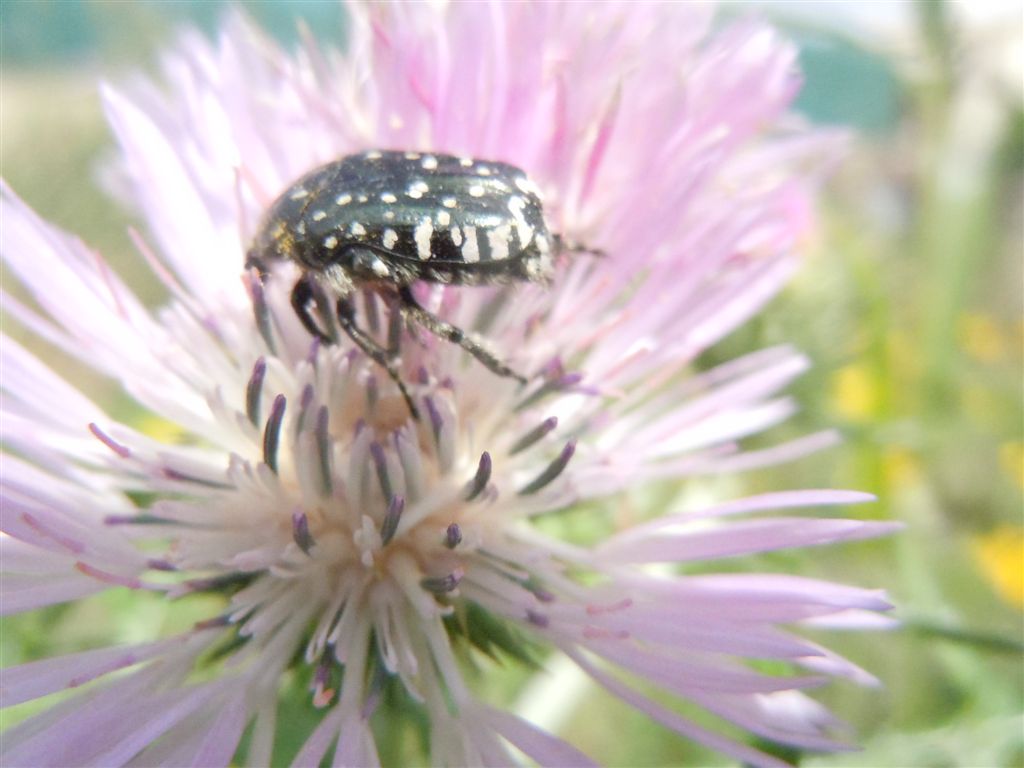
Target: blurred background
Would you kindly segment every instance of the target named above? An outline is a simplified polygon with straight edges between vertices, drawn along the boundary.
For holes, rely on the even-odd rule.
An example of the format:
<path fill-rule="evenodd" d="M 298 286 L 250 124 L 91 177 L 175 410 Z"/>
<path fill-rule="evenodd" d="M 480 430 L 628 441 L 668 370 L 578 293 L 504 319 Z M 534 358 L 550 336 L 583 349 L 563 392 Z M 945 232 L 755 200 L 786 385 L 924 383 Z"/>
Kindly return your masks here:
<path fill-rule="evenodd" d="M 881 677 L 886 687 L 877 692 L 835 683 L 820 697 L 853 725 L 865 750 L 840 757 L 785 755 L 806 766 L 1024 766 L 1024 404 L 1022 398 L 1024 335 L 1024 109 L 1022 47 L 1024 12 L 1019 2 L 936 2 L 778 2 L 724 5 L 725 16 L 755 12 L 770 18 L 799 44 L 806 85 L 795 108 L 814 122 L 849 126 L 855 134 L 848 155 L 830 182 L 801 275 L 762 316 L 708 353 L 702 365 L 772 344 L 791 342 L 808 353 L 815 365 L 793 388 L 804 410 L 764 443 L 836 425 L 845 443 L 811 459 L 742 477 L 735 492 L 804 487 L 844 487 L 871 491 L 880 501 L 852 513 L 905 522 L 906 531 L 890 540 L 767 557 L 735 567 L 795 572 L 891 590 L 903 628 L 881 635 L 827 636 L 827 643 Z M 1 0 L 0 5 L 0 173 L 36 210 L 100 250 L 150 304 L 162 301 L 126 236 L 130 219 L 100 191 L 97 170 L 114 149 L 98 105 L 97 82 L 157 69 L 158 51 L 184 23 L 213 33 L 228 4 L 201 0 L 135 3 Z M 520 672 L 497 678 L 523 706 L 557 723 L 564 734 L 609 765 L 701 765 L 716 761 L 603 695 L 562 683 L 557 707 L 541 706 L 553 691 L 522 688 Z M 129 595 L 112 595 L 6 620 L 0 641 L 3 666 L 117 640 L 143 640 L 162 629 L 187 626 L 193 617 Z M 247 11 L 289 45 L 300 17 L 324 41 L 341 44 L 345 14 L 335 3 L 284 1 L 247 4 Z M 138 421 L 107 382 L 74 372 L 74 380 L 121 418 Z M 72 370 L 49 350 L 38 350 L 58 371 Z M 4 331 L 25 342 L 25 331 L 7 320 Z M 293 724 L 296 740 L 309 728 L 297 716 Z M 6 715 L 5 724 L 26 715 L 31 707 Z"/>

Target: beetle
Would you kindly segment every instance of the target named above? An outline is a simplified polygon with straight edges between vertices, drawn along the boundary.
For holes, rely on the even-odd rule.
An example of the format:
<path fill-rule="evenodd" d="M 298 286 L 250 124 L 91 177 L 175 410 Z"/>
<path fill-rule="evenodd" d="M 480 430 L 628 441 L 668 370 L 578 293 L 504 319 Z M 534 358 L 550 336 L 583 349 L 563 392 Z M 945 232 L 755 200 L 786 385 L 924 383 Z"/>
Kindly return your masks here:
<path fill-rule="evenodd" d="M 291 304 L 306 330 L 324 342 L 332 341 L 313 316 L 313 307 L 324 313 L 329 293 L 335 297 L 334 313 L 342 329 L 366 355 L 383 367 L 395 382 L 415 419 L 419 415 L 397 369 L 397 344 L 384 347 L 356 324 L 352 295 L 366 288 L 390 298 L 403 318 L 464 349 L 497 375 L 527 381 L 465 332 L 420 306 L 411 289 L 416 281 L 461 285 L 492 285 L 518 281 L 545 282 L 551 278 L 554 257 L 566 249 L 561 237 L 548 232 L 538 188 L 521 169 L 505 163 L 437 153 L 374 150 L 348 155 L 313 169 L 291 184 L 266 210 L 247 255 L 247 268 L 256 268 L 263 279 L 272 261 L 292 261 L 303 270 L 291 293 Z"/>

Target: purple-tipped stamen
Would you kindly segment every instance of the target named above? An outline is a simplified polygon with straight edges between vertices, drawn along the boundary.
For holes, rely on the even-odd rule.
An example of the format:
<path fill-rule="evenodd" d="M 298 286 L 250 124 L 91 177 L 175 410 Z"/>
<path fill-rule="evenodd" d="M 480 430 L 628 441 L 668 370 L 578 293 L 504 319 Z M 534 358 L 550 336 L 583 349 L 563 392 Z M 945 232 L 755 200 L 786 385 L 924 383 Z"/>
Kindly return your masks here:
<path fill-rule="evenodd" d="M 332 686 L 332 673 L 334 668 L 333 655 L 333 649 L 329 646 L 324 652 L 315 670 L 312 689 L 314 706 L 319 709 L 328 706 L 333 699 L 335 692 Z"/>
<path fill-rule="evenodd" d="M 261 398 L 263 385 L 266 373 L 266 360 L 262 356 L 255 362 L 246 390 L 246 413 L 253 426 L 258 426 L 260 422 Z"/>
<path fill-rule="evenodd" d="M 210 488 L 217 488 L 221 489 L 234 487 L 231 483 L 218 481 L 187 474 L 176 469 L 168 467 L 161 468 L 161 474 L 167 479 L 195 484 Z"/>
<path fill-rule="evenodd" d="M 581 382 L 583 378 L 582 373 L 571 373 L 560 376 L 556 379 L 549 380 L 542 384 L 538 389 L 518 403 L 513 410 L 519 412 L 536 403 L 548 395 L 557 392 L 563 391 L 575 386 Z"/>
<path fill-rule="evenodd" d="M 531 590 L 534 595 L 540 602 L 549 603 L 555 601 L 555 595 L 552 593 L 540 587 L 536 587 L 531 589 Z"/>
<path fill-rule="evenodd" d="M 490 454 L 485 451 L 481 455 L 476 473 L 473 479 L 467 484 L 464 497 L 466 501 L 472 501 L 485 489 L 490 479 L 492 470 L 492 460 Z"/>
<path fill-rule="evenodd" d="M 361 713 L 363 719 L 368 720 L 376 710 L 383 698 L 383 693 L 384 687 L 388 680 L 388 674 L 383 665 L 378 663 L 374 668 L 373 676 L 371 679 L 366 697 Z"/>
<path fill-rule="evenodd" d="M 390 312 L 387 336 L 387 346 L 388 350 L 396 353 L 400 350 L 403 325 L 403 320 L 401 312 L 396 304 L 390 305 Z"/>
<path fill-rule="evenodd" d="M 318 359 L 318 355 L 321 344 L 319 337 L 313 336 L 311 341 L 309 351 L 306 359 L 309 364 L 315 367 Z"/>
<path fill-rule="evenodd" d="M 332 483 L 330 457 L 329 426 L 329 411 L 327 406 L 321 406 L 318 411 L 315 429 L 315 437 L 319 459 L 322 487 L 324 496 L 330 496 L 332 492 Z"/>
<path fill-rule="evenodd" d="M 429 417 L 436 446 L 440 449 L 440 433 L 443 419 L 434 402 L 433 398 L 429 396 L 424 397 L 424 401 Z"/>
<path fill-rule="evenodd" d="M 284 394 L 280 394 L 275 397 L 263 436 L 263 454 L 266 465 L 276 474 L 278 470 L 278 450 L 280 438 L 280 433 L 287 402 Z"/>
<path fill-rule="evenodd" d="M 231 572 L 219 576 L 204 578 L 191 579 L 184 582 L 184 585 L 190 593 L 206 592 L 217 592 L 242 586 L 250 582 L 253 575 L 239 572 Z"/>
<path fill-rule="evenodd" d="M 509 450 L 509 455 L 514 455 L 532 446 L 548 434 L 557 427 L 558 421 L 557 417 L 551 417 L 546 419 L 540 424 L 517 441 L 513 445 Z"/>
<path fill-rule="evenodd" d="M 90 432 L 99 440 L 121 458 L 129 458 L 131 455 L 131 449 L 117 442 L 112 438 L 100 429 L 98 425 L 91 422 L 88 426 Z"/>
<path fill-rule="evenodd" d="M 465 574 L 463 568 L 458 568 L 451 573 L 441 577 L 428 577 L 421 580 L 420 583 L 423 588 L 435 594 L 440 595 L 446 594 L 455 590 Z"/>
<path fill-rule="evenodd" d="M 394 536 L 398 527 L 404 507 L 404 497 L 395 495 L 391 497 L 390 503 L 384 519 L 381 525 L 380 534 L 382 540 L 382 544 L 386 546 Z"/>
<path fill-rule="evenodd" d="M 535 479 L 518 491 L 518 495 L 527 495 L 535 493 L 541 490 L 558 477 L 565 468 L 571 459 L 575 451 L 576 444 L 576 440 L 571 440 L 565 446 L 558 457 Z"/>
<path fill-rule="evenodd" d="M 540 368 L 539 374 L 546 379 L 551 380 L 565 376 L 565 366 L 561 356 L 554 356 Z"/>
<path fill-rule="evenodd" d="M 462 535 L 460 526 L 456 523 L 453 522 L 447 527 L 445 537 L 445 546 L 449 549 L 454 549 L 462 540 Z"/>
<path fill-rule="evenodd" d="M 305 429 L 309 409 L 313 402 L 315 397 L 315 392 L 312 384 L 306 384 L 301 394 L 300 399 L 299 413 L 296 419 L 295 434 L 297 435 Z"/>
<path fill-rule="evenodd" d="M 226 616 L 220 616 L 197 622 L 193 626 L 194 631 L 201 631 L 209 629 L 225 627 L 231 625 L 230 617 Z"/>
<path fill-rule="evenodd" d="M 311 550 L 315 543 L 309 529 L 308 518 L 306 514 L 301 510 L 295 510 L 292 515 L 292 532 L 294 541 L 305 554 L 309 555 Z"/>
<path fill-rule="evenodd" d="M 540 628 L 547 628 L 551 622 L 547 615 L 534 611 L 531 609 L 527 609 L 526 613 L 526 617 L 530 622 L 532 624 Z"/>
<path fill-rule="evenodd" d="M 273 336 L 270 312 L 266 300 L 263 285 L 260 279 L 254 275 L 250 275 L 249 282 L 255 321 L 260 334 L 271 353 L 276 353 L 276 348 Z"/>
<path fill-rule="evenodd" d="M 541 587 L 534 577 L 530 577 L 519 582 L 521 586 L 532 593 L 538 601 L 546 603 L 553 602 L 555 598 L 554 594 Z"/>
<path fill-rule="evenodd" d="M 393 490 L 388 471 L 386 457 L 382 446 L 375 441 L 370 444 L 369 449 L 384 499 L 391 499 L 393 495 Z"/>
<path fill-rule="evenodd" d="M 326 330 L 326 334 L 332 342 L 337 342 L 339 338 L 337 324 L 334 317 L 334 308 L 323 287 L 318 282 L 313 281 L 311 287 L 314 305 L 318 315 L 321 319 L 321 327 Z M 338 306 L 341 306 L 342 300 L 338 300 Z"/>
<path fill-rule="evenodd" d="M 179 521 L 163 518 L 147 513 L 141 514 L 117 515 L 109 515 L 104 518 L 105 525 L 129 525 L 134 524 L 157 525 L 183 525 Z"/>

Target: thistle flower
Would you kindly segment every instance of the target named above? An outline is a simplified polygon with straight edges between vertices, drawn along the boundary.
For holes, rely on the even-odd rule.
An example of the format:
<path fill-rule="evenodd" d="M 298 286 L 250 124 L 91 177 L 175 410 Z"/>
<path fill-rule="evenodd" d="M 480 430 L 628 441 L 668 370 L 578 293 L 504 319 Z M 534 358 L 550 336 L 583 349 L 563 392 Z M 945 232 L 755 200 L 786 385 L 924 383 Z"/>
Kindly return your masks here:
<path fill-rule="evenodd" d="M 827 433 L 762 451 L 742 451 L 737 442 L 786 418 L 794 406 L 780 391 L 807 363 L 789 347 L 764 350 L 709 370 L 694 369 L 695 356 L 759 310 L 790 276 L 818 171 L 832 138 L 804 130 L 784 113 L 798 85 L 792 50 L 763 25 L 742 22 L 711 33 L 706 12 L 691 6 L 459 5 L 353 7 L 345 56 L 323 51 L 310 41 L 290 57 L 234 16 L 215 45 L 188 33 L 164 61 L 164 90 L 147 81 L 104 90 L 104 104 L 121 149 L 117 187 L 147 223 L 134 242 L 172 295 L 167 307 L 152 313 L 87 246 L 44 221 L 3 187 L 3 258 L 39 304 L 36 309 L 5 296 L 7 313 L 66 354 L 121 384 L 127 397 L 184 436 L 168 444 L 114 419 L 8 337 L 3 342 L 3 609 L 8 615 L 120 588 L 177 598 L 222 595 L 224 608 L 181 635 L 28 663 L 3 671 L 4 706 L 83 686 L 83 690 L 5 733 L 5 765 L 228 765 L 251 724 L 245 762 L 271 764 L 279 688 L 290 673 L 306 681 L 322 717 L 293 764 L 370 765 L 379 762 L 371 721 L 398 696 L 425 715 L 433 764 L 502 766 L 515 760 L 511 747 L 543 765 L 590 764 L 580 752 L 517 715 L 483 702 L 468 681 L 465 663 L 482 652 L 524 656 L 527 647 L 564 653 L 599 685 L 679 734 L 754 765 L 778 765 L 777 759 L 687 719 L 649 695 L 655 687 L 766 739 L 808 750 L 842 749 L 835 719 L 802 692 L 836 676 L 870 684 L 872 676 L 787 628 L 808 625 L 876 626 L 888 605 L 881 593 L 786 575 L 687 573 L 687 563 L 880 535 L 887 525 L 820 517 L 762 516 L 763 512 L 861 502 L 863 493 L 791 490 L 696 508 L 660 510 L 589 545 L 553 536 L 535 522 L 579 503 L 614 500 L 652 481 L 735 471 L 797 457 L 830 441 Z M 482 337 L 530 383 L 497 377 L 456 348 L 404 329 L 402 373 L 423 416 L 413 420 L 392 380 L 350 345 L 313 342 L 288 304 L 296 270 L 284 264 L 262 283 L 241 266 L 260 213 L 290 181 L 321 162 L 372 147 L 447 152 L 507 161 L 527 170 L 541 187 L 551 227 L 608 255 L 562 259 L 553 285 L 463 288 L 419 285 L 419 299 L 440 315 Z M 390 332 L 386 309 L 369 295 L 360 306 L 360 319 L 380 339 Z M 794 674 L 766 676 L 744 661 L 778 659 Z"/>

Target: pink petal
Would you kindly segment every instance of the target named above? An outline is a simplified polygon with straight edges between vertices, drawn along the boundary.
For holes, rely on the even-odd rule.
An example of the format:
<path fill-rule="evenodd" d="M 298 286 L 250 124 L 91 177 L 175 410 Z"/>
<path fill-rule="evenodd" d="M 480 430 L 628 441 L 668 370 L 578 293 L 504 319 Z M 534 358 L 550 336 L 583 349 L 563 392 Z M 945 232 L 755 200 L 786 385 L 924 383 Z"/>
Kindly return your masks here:
<path fill-rule="evenodd" d="M 209 725 L 198 751 L 189 764 L 196 766 L 229 766 L 249 719 L 248 691 L 240 690 L 238 694 L 219 705 L 216 716 Z"/>
<path fill-rule="evenodd" d="M 45 579 L 5 576 L 0 594 L 0 614 L 8 615 L 71 601 L 104 591 L 110 587 L 100 582 L 72 573 L 65 576 L 57 576 Z"/>
<path fill-rule="evenodd" d="M 481 714 L 484 721 L 514 746 L 540 765 L 555 768 L 574 766 L 596 766 L 597 764 L 584 754 L 567 743 L 547 733 L 525 720 L 509 713 L 486 706 Z"/>
<path fill-rule="evenodd" d="M 337 745 L 332 763 L 332 768 L 379 768 L 380 762 L 375 743 L 373 733 L 368 724 L 362 717 L 347 718 L 341 727 Z"/>
<path fill-rule="evenodd" d="M 76 751 L 89 755 L 88 762 L 98 765 L 121 765 L 127 761 L 191 714 L 198 711 L 222 683 L 218 681 L 202 687 L 175 691 L 170 695 L 148 697 L 144 704 L 134 710 L 122 711 L 116 723 L 108 722 L 105 726 L 105 748 L 97 753 L 89 753 L 88 748 L 88 738 L 84 733 L 73 741 Z"/>
<path fill-rule="evenodd" d="M 164 127 L 109 85 L 102 92 L 105 111 L 122 149 L 137 197 L 162 246 L 162 251 L 174 266 L 176 272 L 194 294 L 213 306 L 232 288 L 240 301 L 241 286 L 238 278 L 242 270 L 243 254 L 238 234 L 218 225 L 210 216 L 211 207 L 198 188 L 198 183 L 183 162 L 179 148 L 171 142 L 182 138 L 168 135 Z"/>
<path fill-rule="evenodd" d="M 646 538 L 635 538 L 632 542 L 604 547 L 603 556 L 613 563 L 691 562 L 732 557 L 778 550 L 825 545 L 886 535 L 897 529 L 892 524 L 850 520 L 835 520 L 808 518 L 778 518 L 735 522 L 705 531 L 685 531 L 663 530 Z"/>
<path fill-rule="evenodd" d="M 792 768 L 786 763 L 762 752 L 709 731 L 638 693 L 612 677 L 600 671 L 581 656 L 577 651 L 567 648 L 562 649 L 588 674 L 611 693 L 666 727 L 698 743 L 745 763 L 762 768 Z"/>
<path fill-rule="evenodd" d="M 774 510 L 865 503 L 875 500 L 872 495 L 859 492 L 824 490 L 801 490 L 797 491 L 768 493 L 747 497 L 708 508 L 686 512 L 659 516 L 650 522 L 635 526 L 607 540 L 599 549 L 604 553 L 611 553 L 622 547 L 635 541 L 644 541 L 661 533 L 664 529 L 688 525 L 694 521 Z"/>
<path fill-rule="evenodd" d="M 162 654 L 177 643 L 177 638 L 153 643 L 119 647 L 105 648 L 41 660 L 3 669 L 0 674 L 0 706 L 7 707 L 49 694 L 62 689 L 77 687 L 106 674 L 138 664 Z"/>

